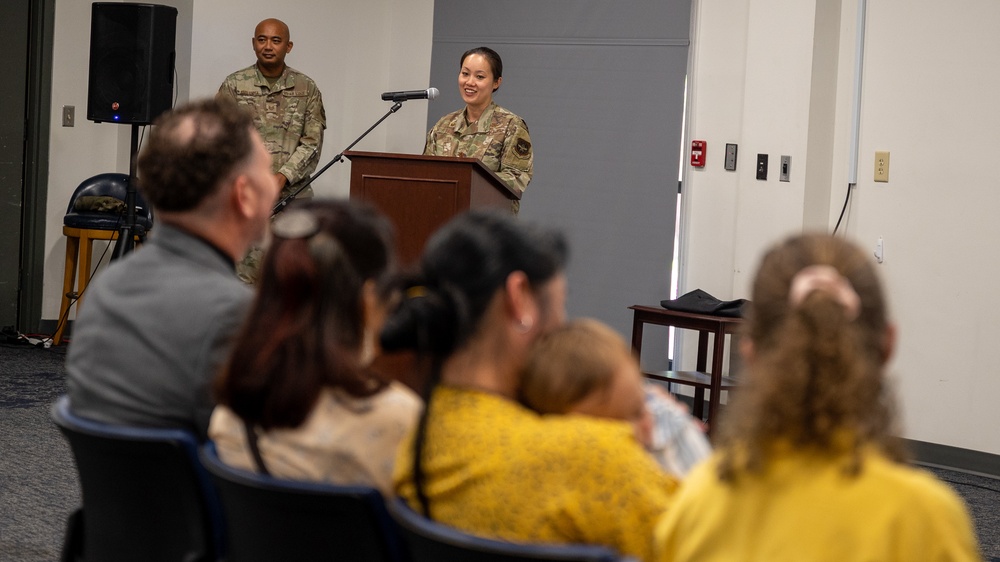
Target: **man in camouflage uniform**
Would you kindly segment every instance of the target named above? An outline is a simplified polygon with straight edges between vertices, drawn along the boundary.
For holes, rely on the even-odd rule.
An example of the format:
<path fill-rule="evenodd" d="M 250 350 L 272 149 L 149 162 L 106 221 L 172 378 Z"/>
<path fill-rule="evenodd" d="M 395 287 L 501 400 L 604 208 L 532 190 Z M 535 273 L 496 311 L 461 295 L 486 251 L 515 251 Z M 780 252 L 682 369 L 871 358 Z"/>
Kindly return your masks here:
<path fill-rule="evenodd" d="M 523 194 L 532 177 L 533 169 L 533 153 L 527 126 L 522 118 L 493 102 L 489 104 L 476 122 L 468 123 L 465 109 L 445 115 L 428 133 L 424 151 L 425 155 L 478 158 L 486 167 L 496 172 L 498 177 L 514 190 Z M 517 215 L 519 208 L 519 200 L 512 200 L 512 212 Z"/>
<path fill-rule="evenodd" d="M 321 94 L 313 79 L 285 65 L 285 57 L 292 49 L 293 45 L 287 25 L 276 19 L 265 19 L 256 26 L 252 42 L 257 61 L 254 65 L 231 74 L 225 79 L 216 96 L 234 101 L 252 115 L 254 123 L 272 157 L 272 170 L 281 188 L 280 199 L 295 192 L 310 176 L 317 166 L 322 145 L 326 119 Z M 251 284 L 256 282 L 263 251 L 259 246 L 254 246 L 237 268 L 239 278 Z M 312 188 L 305 188 L 296 198 L 309 198 L 313 196 Z"/>

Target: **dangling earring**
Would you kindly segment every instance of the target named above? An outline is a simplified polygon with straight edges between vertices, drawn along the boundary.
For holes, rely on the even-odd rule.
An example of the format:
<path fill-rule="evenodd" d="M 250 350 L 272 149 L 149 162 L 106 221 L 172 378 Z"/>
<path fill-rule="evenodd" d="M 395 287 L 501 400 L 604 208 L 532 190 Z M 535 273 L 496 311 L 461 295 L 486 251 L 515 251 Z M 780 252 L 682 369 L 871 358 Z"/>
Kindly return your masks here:
<path fill-rule="evenodd" d="M 374 336 L 372 335 L 372 331 L 366 329 L 363 334 L 362 343 L 360 354 L 359 361 L 362 366 L 369 366 L 373 361 L 375 357 L 375 351 Z"/>
<path fill-rule="evenodd" d="M 527 333 L 532 329 L 534 321 L 532 317 L 526 315 L 518 321 L 517 328 L 520 333 Z"/>

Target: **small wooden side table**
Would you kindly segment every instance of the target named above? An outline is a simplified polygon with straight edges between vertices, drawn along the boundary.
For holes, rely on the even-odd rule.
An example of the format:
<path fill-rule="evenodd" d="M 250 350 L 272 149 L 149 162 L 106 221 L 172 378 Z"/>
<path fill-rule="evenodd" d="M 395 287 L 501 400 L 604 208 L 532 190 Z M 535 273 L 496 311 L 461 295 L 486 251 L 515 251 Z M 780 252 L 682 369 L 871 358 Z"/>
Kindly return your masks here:
<path fill-rule="evenodd" d="M 710 431 L 714 429 L 722 391 L 737 387 L 736 379 L 722 375 L 723 363 L 725 355 L 725 335 L 737 333 L 743 321 L 738 318 L 674 311 L 659 307 L 635 305 L 628 307 L 633 311 L 632 346 L 637 356 L 641 358 L 641 350 L 644 324 L 651 324 L 699 331 L 696 371 L 674 371 L 644 372 L 644 377 L 694 387 L 695 391 L 692 413 L 697 418 L 704 419 L 704 393 L 707 388 L 710 393 L 710 400 L 707 421 Z M 711 368 L 708 368 L 708 352 L 710 335 L 714 335 Z"/>

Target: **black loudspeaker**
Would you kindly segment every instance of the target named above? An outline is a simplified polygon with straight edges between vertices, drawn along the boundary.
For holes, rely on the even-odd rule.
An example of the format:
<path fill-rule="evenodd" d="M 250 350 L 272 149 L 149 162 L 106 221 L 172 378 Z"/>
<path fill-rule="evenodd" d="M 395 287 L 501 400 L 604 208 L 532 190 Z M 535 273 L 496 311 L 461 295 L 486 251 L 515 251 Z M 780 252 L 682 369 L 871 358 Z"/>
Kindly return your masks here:
<path fill-rule="evenodd" d="M 177 8 L 152 4 L 97 2 L 92 7 L 87 118 L 92 121 L 137 124 L 148 124 L 172 106 L 174 79 L 175 44 Z"/>

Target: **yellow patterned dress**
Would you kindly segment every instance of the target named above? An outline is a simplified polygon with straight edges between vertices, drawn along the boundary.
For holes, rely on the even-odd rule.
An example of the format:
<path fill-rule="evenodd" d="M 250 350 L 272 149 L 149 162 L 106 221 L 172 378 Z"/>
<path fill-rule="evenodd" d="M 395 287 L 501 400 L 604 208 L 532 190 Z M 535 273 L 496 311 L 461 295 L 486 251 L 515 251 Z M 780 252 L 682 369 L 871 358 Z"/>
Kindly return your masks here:
<path fill-rule="evenodd" d="M 476 535 L 519 542 L 600 544 L 646 561 L 652 558 L 652 534 L 656 520 L 667 509 L 678 482 L 664 472 L 634 438 L 632 429 L 627 423 L 581 416 L 541 416 L 501 396 L 442 385 L 433 394 L 423 457 L 426 493 L 433 519 Z M 394 476 L 397 493 L 419 511 L 412 476 L 412 434 L 401 446 Z"/>

